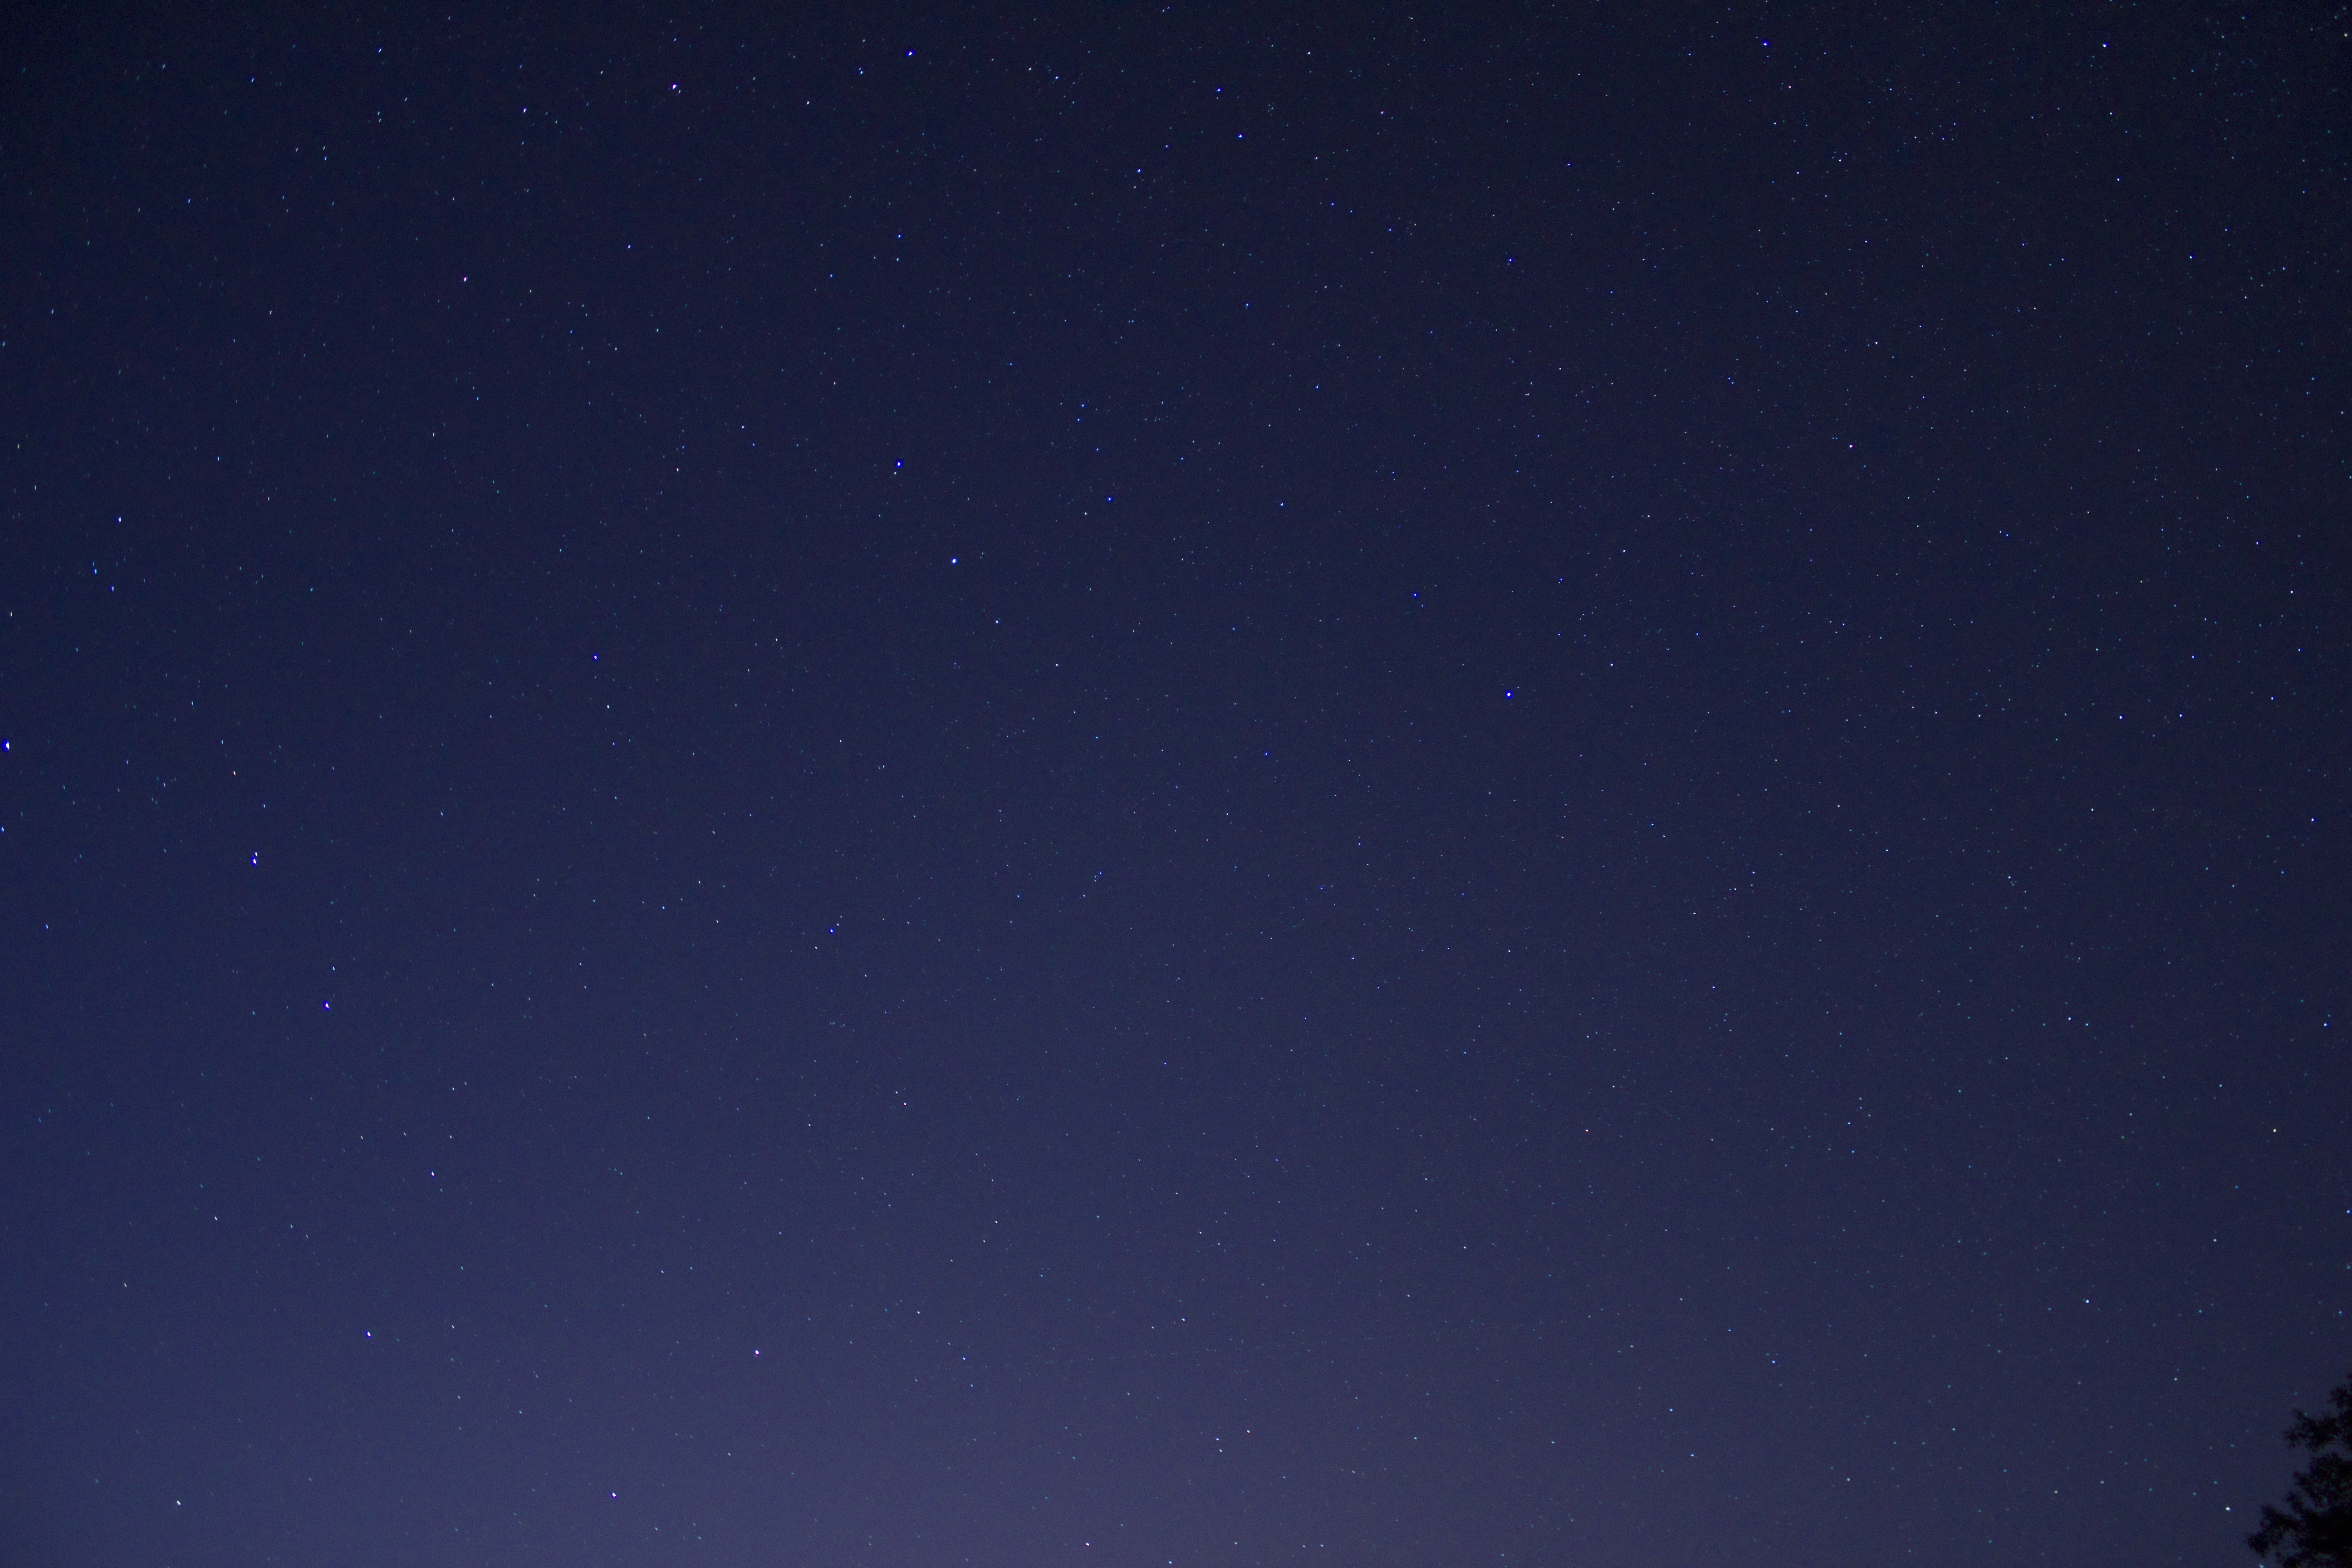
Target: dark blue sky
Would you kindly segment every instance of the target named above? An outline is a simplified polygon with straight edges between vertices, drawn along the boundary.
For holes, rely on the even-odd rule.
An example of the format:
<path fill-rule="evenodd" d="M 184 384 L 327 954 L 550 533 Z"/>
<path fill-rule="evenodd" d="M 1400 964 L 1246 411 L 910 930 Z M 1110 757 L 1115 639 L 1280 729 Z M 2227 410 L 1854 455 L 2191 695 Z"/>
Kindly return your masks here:
<path fill-rule="evenodd" d="M 131 6 L 16 13 L 0 102 L 0 1093 L 1 1533 L 26 1564 L 1746 1564 L 2225 1563 L 2294 1467 L 2277 1432 L 2352 1366 L 2347 901 L 2346 91 L 2338 18 L 2107 5 L 2058 20 L 2003 7 L 1486 7 L 1450 13 L 1087 5 L 985 16 L 866 8 L 345 18 Z"/>

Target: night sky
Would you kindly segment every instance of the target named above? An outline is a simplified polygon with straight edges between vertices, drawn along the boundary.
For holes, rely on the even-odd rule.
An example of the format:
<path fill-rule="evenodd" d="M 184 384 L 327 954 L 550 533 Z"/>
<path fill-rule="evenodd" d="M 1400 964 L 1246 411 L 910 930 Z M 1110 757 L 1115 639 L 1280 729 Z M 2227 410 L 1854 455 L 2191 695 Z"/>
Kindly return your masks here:
<path fill-rule="evenodd" d="M 865 6 L 402 12 L 140 5 L 16 7 L 0 49 L 0 1562 L 49 1565 L 1362 1565 L 2226 1563 L 2296 1466 L 2278 1433 L 2352 1367 L 2352 906 L 2350 72 L 2340 6 L 1127 6 L 984 15 Z"/>

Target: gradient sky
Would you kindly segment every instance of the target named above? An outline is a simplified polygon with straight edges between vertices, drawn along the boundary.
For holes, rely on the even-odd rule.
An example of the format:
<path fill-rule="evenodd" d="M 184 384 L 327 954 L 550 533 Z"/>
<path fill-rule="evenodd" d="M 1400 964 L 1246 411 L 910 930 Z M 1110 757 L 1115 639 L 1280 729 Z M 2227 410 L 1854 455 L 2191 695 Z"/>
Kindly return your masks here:
<path fill-rule="evenodd" d="M 2278 1432 L 2352 1367 L 2348 642 L 2347 43 L 2328 7 L 1079 5 L 987 15 L 873 6 L 333 13 L 130 5 L 17 7 L 0 34 L 0 1557 L 25 1565 L 1057 1565 L 2223 1564 L 2295 1466 Z"/>

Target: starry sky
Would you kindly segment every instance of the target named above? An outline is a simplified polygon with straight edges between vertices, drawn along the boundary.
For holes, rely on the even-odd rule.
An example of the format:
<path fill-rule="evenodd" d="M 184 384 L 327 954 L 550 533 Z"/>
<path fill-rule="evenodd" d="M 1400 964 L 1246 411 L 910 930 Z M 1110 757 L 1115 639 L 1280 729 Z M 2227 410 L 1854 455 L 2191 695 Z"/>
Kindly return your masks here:
<path fill-rule="evenodd" d="M 2352 1365 L 2347 774 L 2347 48 L 2341 7 L 1120 5 L 987 13 L 865 5 L 413 9 L 24 5 L 0 26 L 0 1536 L 17 1564 L 1093 1565 L 2226 1563 L 2295 1467 L 2277 1434 Z"/>

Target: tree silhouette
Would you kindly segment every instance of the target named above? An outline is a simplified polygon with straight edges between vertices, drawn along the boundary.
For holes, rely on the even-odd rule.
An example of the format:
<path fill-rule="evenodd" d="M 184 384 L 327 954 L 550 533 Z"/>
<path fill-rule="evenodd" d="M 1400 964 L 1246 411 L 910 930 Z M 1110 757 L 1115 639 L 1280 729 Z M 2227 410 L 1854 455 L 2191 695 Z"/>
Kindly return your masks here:
<path fill-rule="evenodd" d="M 2315 1417 L 2297 1410 L 2295 1421 L 2284 1435 L 2287 1443 L 2316 1456 L 2288 1491 L 2285 1510 L 2265 1505 L 2261 1528 L 2247 1538 L 2250 1548 L 2265 1559 L 2274 1558 L 2282 1568 L 2352 1568 L 2352 1376 L 2329 1394 L 2336 1414 Z"/>

